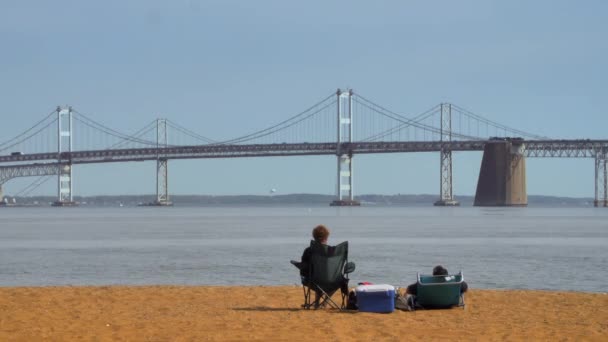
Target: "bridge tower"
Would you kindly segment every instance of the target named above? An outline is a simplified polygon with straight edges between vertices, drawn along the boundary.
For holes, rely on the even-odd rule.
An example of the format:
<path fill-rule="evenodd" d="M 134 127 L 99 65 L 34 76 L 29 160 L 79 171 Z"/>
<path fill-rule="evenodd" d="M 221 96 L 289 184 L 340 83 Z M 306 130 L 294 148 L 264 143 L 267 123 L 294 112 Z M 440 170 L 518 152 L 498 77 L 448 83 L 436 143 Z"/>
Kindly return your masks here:
<path fill-rule="evenodd" d="M 58 168 L 57 172 L 58 176 L 58 200 L 51 205 L 55 206 L 73 206 L 78 205 L 73 200 L 72 192 L 73 188 L 72 177 L 72 163 L 70 154 L 72 151 L 72 126 L 72 108 L 69 106 L 62 107 L 58 106 L 56 110 L 58 119 L 57 121 L 58 133 L 58 153 L 57 157 L 58 161 Z"/>
<path fill-rule="evenodd" d="M 169 201 L 168 186 L 168 159 L 163 154 L 159 153 L 157 156 L 157 164 L 156 171 L 157 169 L 156 182 L 156 200 L 151 204 L 158 206 L 171 206 L 172 202 Z M 168 146 L 168 135 L 166 119 L 157 119 L 157 148 L 164 148 Z"/>
<path fill-rule="evenodd" d="M 595 159 L 595 196 L 594 207 L 608 207 L 608 184 L 607 155 L 606 151 L 602 151 L 601 153 L 597 153 Z"/>
<path fill-rule="evenodd" d="M 457 206 L 460 204 L 453 197 L 452 174 L 452 151 L 446 146 L 442 145 L 440 155 L 440 199 L 433 204 L 436 206 Z M 440 142 L 451 142 L 452 133 L 451 130 L 451 104 L 441 103 L 440 108 L 440 116 L 441 114 L 440 123 Z"/>
<path fill-rule="evenodd" d="M 360 202 L 354 200 L 353 185 L 353 158 L 352 151 L 343 149 L 343 144 L 348 144 L 352 143 L 352 136 L 353 132 L 352 125 L 352 98 L 353 92 L 351 88 L 344 91 L 338 89 L 336 93 L 337 99 L 337 143 L 336 147 L 337 163 L 337 185 L 336 192 L 338 198 L 330 203 L 331 206 L 359 206 Z"/>

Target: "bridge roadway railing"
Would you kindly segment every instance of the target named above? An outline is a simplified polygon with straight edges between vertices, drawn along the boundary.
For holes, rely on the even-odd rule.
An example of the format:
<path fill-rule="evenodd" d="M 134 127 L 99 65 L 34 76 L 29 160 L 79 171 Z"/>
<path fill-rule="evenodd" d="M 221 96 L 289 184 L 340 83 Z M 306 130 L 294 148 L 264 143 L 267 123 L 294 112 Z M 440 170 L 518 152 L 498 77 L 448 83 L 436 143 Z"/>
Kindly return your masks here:
<path fill-rule="evenodd" d="M 168 159 L 224 158 L 237 157 L 253 157 L 276 156 L 356 154 L 377 153 L 422 152 L 438 152 L 445 148 L 454 151 L 482 151 L 487 143 L 493 143 L 497 140 L 474 140 L 468 141 L 392 142 L 361 142 L 343 143 L 338 146 L 335 142 L 321 143 L 270 144 L 230 145 L 218 144 L 156 148 L 115 149 L 63 152 L 59 154 L 55 152 L 31 154 L 0 156 L 0 164 L 14 162 L 20 163 L 15 166 L 36 164 L 41 161 L 51 161 L 68 164 L 79 164 L 155 160 L 161 155 Z M 608 150 L 608 140 L 521 140 L 525 147 L 524 152 L 527 157 L 567 157 L 590 158 Z"/>

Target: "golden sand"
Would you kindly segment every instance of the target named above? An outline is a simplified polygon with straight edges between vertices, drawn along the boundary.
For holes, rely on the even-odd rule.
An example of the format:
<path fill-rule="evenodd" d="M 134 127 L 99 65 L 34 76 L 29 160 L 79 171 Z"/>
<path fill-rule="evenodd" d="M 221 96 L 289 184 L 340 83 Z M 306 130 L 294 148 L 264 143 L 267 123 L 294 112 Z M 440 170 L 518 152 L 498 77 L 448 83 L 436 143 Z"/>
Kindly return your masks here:
<path fill-rule="evenodd" d="M 110 286 L 106 287 L 36 287 L 0 288 L 0 341 L 80 341 L 249 341 L 253 340 L 276 341 L 346 341 L 457 340 L 569 340 L 608 341 L 608 294 L 535 291 L 470 290 L 466 297 L 466 308 L 409 312 L 399 310 L 389 314 L 342 312 L 332 309 L 304 310 L 300 308 L 303 298 L 301 287 L 292 286 L 220 287 L 145 286 L 139 287 Z"/>

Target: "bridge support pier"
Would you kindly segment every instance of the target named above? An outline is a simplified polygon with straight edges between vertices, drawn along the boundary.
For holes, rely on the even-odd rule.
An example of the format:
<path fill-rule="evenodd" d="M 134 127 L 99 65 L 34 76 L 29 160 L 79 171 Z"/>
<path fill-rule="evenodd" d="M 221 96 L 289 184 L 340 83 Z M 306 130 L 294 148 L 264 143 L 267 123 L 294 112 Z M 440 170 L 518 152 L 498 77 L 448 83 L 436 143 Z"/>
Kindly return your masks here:
<path fill-rule="evenodd" d="M 452 151 L 445 147 L 442 146 L 440 160 L 440 199 L 433 204 L 436 206 L 458 206 L 461 204 L 453 198 L 452 175 Z M 451 142 L 451 104 L 442 103 L 440 106 L 441 114 L 441 141 Z"/>
<path fill-rule="evenodd" d="M 156 197 L 156 201 L 153 203 L 158 206 L 169 206 L 173 203 L 169 201 L 168 188 L 168 159 L 162 158 L 157 160 L 157 180 Z"/>
<path fill-rule="evenodd" d="M 594 207 L 608 207 L 608 178 L 607 161 L 607 157 L 606 153 L 598 153 L 595 158 L 595 194 Z"/>
<path fill-rule="evenodd" d="M 173 206 L 172 202 L 169 200 L 168 185 L 168 159 L 162 155 L 158 155 L 157 160 L 157 164 L 156 171 L 157 169 L 156 182 L 156 200 L 148 205 L 153 206 Z M 168 143 L 168 133 L 165 119 L 157 119 L 157 147 L 161 148 L 163 147 L 167 147 Z"/>
<path fill-rule="evenodd" d="M 360 206 L 360 202 L 353 199 L 353 173 L 352 175 L 353 164 L 352 155 L 344 155 L 338 156 L 338 172 L 337 199 L 331 202 L 329 206 Z"/>
<path fill-rule="evenodd" d="M 52 203 L 53 206 L 62 207 L 78 205 L 73 200 L 72 167 L 71 160 L 64 160 L 62 154 L 64 152 L 72 152 L 72 108 L 68 106 L 69 107 L 57 107 L 58 123 L 58 160 L 59 164 L 57 165 L 58 183 L 58 200 Z"/>
<path fill-rule="evenodd" d="M 525 147 L 523 143 L 519 141 L 506 138 L 506 139 L 488 143 L 484 146 L 484 152 L 477 187 L 474 206 L 527 206 L 526 177 L 524 151 Z"/>
<path fill-rule="evenodd" d="M 351 151 L 341 151 L 341 143 L 352 143 L 352 127 L 352 88 L 344 92 L 338 88 L 336 95 L 337 95 L 337 147 L 336 151 L 337 159 L 337 189 L 336 191 L 337 199 L 331 202 L 329 206 L 360 206 L 360 202 L 354 200 L 353 185 L 353 163 Z"/>
<path fill-rule="evenodd" d="M 62 207 L 71 206 L 77 206 L 77 203 L 73 201 L 72 192 L 72 164 L 61 164 L 57 166 L 58 168 L 59 197 L 58 201 L 52 203 L 52 206 Z"/>

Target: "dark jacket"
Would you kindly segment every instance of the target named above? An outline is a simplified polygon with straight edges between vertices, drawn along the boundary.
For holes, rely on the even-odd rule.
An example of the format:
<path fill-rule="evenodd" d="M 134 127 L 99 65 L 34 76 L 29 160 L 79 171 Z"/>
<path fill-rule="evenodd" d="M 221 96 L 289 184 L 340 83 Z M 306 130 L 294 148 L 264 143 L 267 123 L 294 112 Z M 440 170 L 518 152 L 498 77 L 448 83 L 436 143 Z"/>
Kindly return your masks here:
<path fill-rule="evenodd" d="M 300 271 L 300 275 L 305 277 L 308 276 L 309 272 L 311 256 L 312 252 L 310 247 L 308 247 L 304 249 L 301 259 Z"/>

